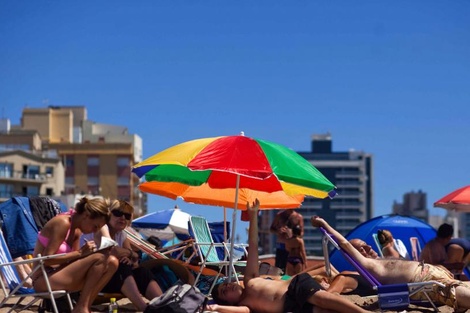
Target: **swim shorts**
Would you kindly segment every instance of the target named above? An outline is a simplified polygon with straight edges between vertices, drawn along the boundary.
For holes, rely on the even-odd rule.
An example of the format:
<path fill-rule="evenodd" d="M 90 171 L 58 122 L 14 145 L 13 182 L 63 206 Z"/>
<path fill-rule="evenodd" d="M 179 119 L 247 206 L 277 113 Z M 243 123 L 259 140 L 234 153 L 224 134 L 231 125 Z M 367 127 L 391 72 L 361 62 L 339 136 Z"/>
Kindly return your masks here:
<path fill-rule="evenodd" d="M 308 299 L 319 290 L 324 290 L 320 284 L 307 273 L 303 273 L 294 277 L 289 285 L 288 289 L 286 293 L 286 297 L 284 305 L 284 312 L 301 313 L 311 313 L 313 309 L 313 305 L 308 302 Z"/>
<path fill-rule="evenodd" d="M 444 267 L 440 265 L 433 265 L 424 263 L 418 266 L 415 272 L 415 275 L 412 282 L 423 282 L 432 280 L 437 281 L 445 285 L 445 287 L 434 285 L 431 291 L 427 293 L 433 302 L 450 306 L 457 310 L 458 309 L 458 304 L 455 297 L 455 288 L 458 286 L 463 286 L 466 288 L 470 288 L 469 286 L 458 280 L 454 279 L 453 275 Z M 421 292 L 409 297 L 413 300 L 426 300 L 425 295 Z"/>

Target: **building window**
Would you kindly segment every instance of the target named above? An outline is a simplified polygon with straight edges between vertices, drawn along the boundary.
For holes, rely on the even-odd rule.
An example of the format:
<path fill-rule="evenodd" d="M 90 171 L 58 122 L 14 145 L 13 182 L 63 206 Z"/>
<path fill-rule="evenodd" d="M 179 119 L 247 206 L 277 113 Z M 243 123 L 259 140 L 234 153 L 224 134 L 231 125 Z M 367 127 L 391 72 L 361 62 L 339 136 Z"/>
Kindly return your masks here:
<path fill-rule="evenodd" d="M 73 167 L 74 165 L 74 156 L 72 155 L 66 155 L 65 158 L 65 166 L 68 167 Z"/>
<path fill-rule="evenodd" d="M 38 179 L 40 170 L 39 166 L 35 165 L 23 165 L 23 178 L 34 179 Z"/>
<path fill-rule="evenodd" d="M 46 188 L 46 195 L 49 196 L 54 196 L 53 189 L 51 188 Z"/>
<path fill-rule="evenodd" d="M 13 164 L 7 163 L 0 163 L 0 177 L 11 178 L 13 173 Z"/>
<path fill-rule="evenodd" d="M 90 166 L 99 166 L 99 157 L 95 156 L 89 156 L 87 161 L 87 165 Z"/>
<path fill-rule="evenodd" d="M 14 186 L 11 184 L 0 184 L 0 197 L 5 198 L 9 198 L 13 196 L 13 194 Z"/>
<path fill-rule="evenodd" d="M 91 176 L 90 178 L 90 175 L 87 179 L 87 185 L 90 186 L 98 186 L 99 184 L 99 177 Z"/>
<path fill-rule="evenodd" d="M 39 187 L 35 186 L 25 186 L 27 187 L 23 187 L 23 196 L 27 197 L 30 196 L 39 196 Z"/>
<path fill-rule="evenodd" d="M 125 167 L 130 166 L 130 161 L 129 157 L 118 157 L 117 160 L 117 166 L 120 167 Z"/>
<path fill-rule="evenodd" d="M 128 177 L 118 177 L 117 181 L 117 185 L 120 186 L 129 186 L 130 184 L 130 178 Z"/>
<path fill-rule="evenodd" d="M 46 166 L 45 171 L 47 177 L 51 177 L 53 176 L 54 168 L 49 166 Z"/>
<path fill-rule="evenodd" d="M 68 187 L 74 187 L 75 185 L 75 180 L 73 176 L 71 177 L 65 177 L 65 185 Z"/>

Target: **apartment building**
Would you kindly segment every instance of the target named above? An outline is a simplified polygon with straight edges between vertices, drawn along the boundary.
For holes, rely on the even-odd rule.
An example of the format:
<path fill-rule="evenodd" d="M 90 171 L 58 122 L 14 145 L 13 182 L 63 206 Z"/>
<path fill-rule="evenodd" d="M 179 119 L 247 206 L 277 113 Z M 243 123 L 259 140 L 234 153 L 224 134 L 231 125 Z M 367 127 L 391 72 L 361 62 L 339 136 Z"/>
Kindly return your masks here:
<path fill-rule="evenodd" d="M 14 126 L 0 134 L 0 144 L 6 150 L 11 149 L 15 145 L 21 144 L 24 150 L 38 150 L 52 155 L 56 155 L 62 165 L 62 190 L 59 194 L 63 196 L 79 194 L 99 195 L 113 199 L 122 199 L 133 203 L 138 215 L 147 213 L 147 197 L 136 188 L 140 180 L 131 173 L 132 166 L 142 160 L 142 140 L 138 135 L 129 133 L 127 127 L 97 123 L 87 119 L 87 110 L 85 106 L 49 106 L 45 108 L 26 108 L 22 110 L 21 125 Z M 18 137 L 21 132 L 23 138 Z M 26 136 L 27 132 L 30 137 Z"/>

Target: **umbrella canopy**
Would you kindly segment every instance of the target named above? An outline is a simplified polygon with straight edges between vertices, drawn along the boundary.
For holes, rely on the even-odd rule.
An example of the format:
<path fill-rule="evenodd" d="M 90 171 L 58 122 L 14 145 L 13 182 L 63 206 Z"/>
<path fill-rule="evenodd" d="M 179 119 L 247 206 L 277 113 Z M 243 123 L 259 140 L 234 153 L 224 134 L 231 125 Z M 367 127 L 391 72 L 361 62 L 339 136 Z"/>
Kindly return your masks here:
<path fill-rule="evenodd" d="M 182 211 L 178 208 L 173 208 L 175 209 L 163 210 L 147 214 L 132 221 L 132 226 L 139 229 L 139 232 L 148 237 L 153 235 L 163 240 L 167 241 L 172 239 L 176 236 L 181 235 L 189 236 L 188 225 L 190 214 Z"/>
<path fill-rule="evenodd" d="M 364 241 L 377 251 L 377 247 L 372 235 L 380 229 L 385 229 L 391 231 L 395 239 L 400 239 L 405 245 L 408 251 L 412 251 L 409 237 L 417 237 L 421 247 L 424 247 L 425 244 L 436 236 L 436 230 L 430 225 L 419 219 L 412 217 L 397 215 L 382 215 L 361 223 L 348 233 L 345 237 L 349 240 L 354 238 L 358 238 Z M 330 261 L 339 271 L 350 270 L 355 270 L 341 254 L 339 250 L 333 250 L 330 256 Z"/>
<path fill-rule="evenodd" d="M 305 195 L 321 198 L 332 197 L 336 194 L 335 187 L 326 177 L 304 158 L 292 150 L 281 145 L 259 139 L 255 139 L 239 135 L 198 139 L 179 144 L 163 151 L 141 162 L 134 166 L 133 172 L 146 180 L 140 187 L 142 191 L 161 195 L 172 198 L 182 197 L 185 201 L 218 206 L 238 208 L 238 204 L 252 201 L 256 198 L 260 199 L 262 208 L 294 208 L 299 207 Z M 277 197 L 277 200 L 265 205 L 270 197 Z M 219 196 L 214 194 L 214 189 L 227 190 L 218 192 Z M 240 198 L 236 193 L 245 194 Z M 261 199 L 266 199 L 264 204 Z"/>
<path fill-rule="evenodd" d="M 173 198 L 180 197 L 189 202 L 246 210 L 245 204 L 258 198 L 263 209 L 272 208 L 294 208 L 299 207 L 305 195 L 321 198 L 332 197 L 336 196 L 335 187 L 326 177 L 304 158 L 289 148 L 268 141 L 246 137 L 242 134 L 237 136 L 226 136 L 198 139 L 182 143 L 167 149 L 135 165 L 132 171 L 141 178 L 145 178 L 145 182 L 138 187 L 143 191 Z M 234 210 L 232 219 L 232 240 L 235 235 L 236 210 Z M 230 255 L 233 255 L 234 242 L 231 240 Z M 229 280 L 231 277 L 231 263 L 229 269 Z"/>
<path fill-rule="evenodd" d="M 434 207 L 438 207 L 443 208 L 449 210 L 453 210 L 457 212 L 470 212 L 470 185 L 463 187 L 458 189 L 452 192 L 440 199 L 434 202 Z"/>

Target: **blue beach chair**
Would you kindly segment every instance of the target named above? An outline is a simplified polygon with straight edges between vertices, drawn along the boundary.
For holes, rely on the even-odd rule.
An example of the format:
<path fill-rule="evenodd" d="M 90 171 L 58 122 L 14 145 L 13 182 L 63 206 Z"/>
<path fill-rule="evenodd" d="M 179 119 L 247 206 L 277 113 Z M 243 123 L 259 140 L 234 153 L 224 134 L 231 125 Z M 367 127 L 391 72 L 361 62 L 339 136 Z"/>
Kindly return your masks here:
<path fill-rule="evenodd" d="M 27 310 L 29 308 L 38 301 L 42 299 L 50 299 L 55 313 L 59 313 L 55 299 L 61 297 L 66 296 L 71 311 L 73 308 L 71 298 L 68 291 L 64 290 L 52 290 L 48 278 L 45 268 L 44 263 L 45 260 L 57 257 L 64 254 L 60 254 L 42 257 L 40 256 L 34 258 L 21 261 L 13 261 L 1 229 L 0 230 L 0 276 L 0 283 L 5 297 L 0 303 L 0 309 L 6 305 L 7 301 L 13 298 L 18 298 L 18 300 L 7 312 Z M 37 292 L 32 288 L 28 288 L 24 286 L 26 279 L 34 275 L 38 271 L 42 271 L 42 275 L 46 278 L 46 283 L 49 289 L 45 292 Z M 34 262 L 37 264 L 32 269 L 31 273 L 23 280 L 20 279 L 15 266 L 23 264 L 30 264 Z M 33 297 L 26 305 L 21 305 L 21 302 L 27 297 Z"/>

